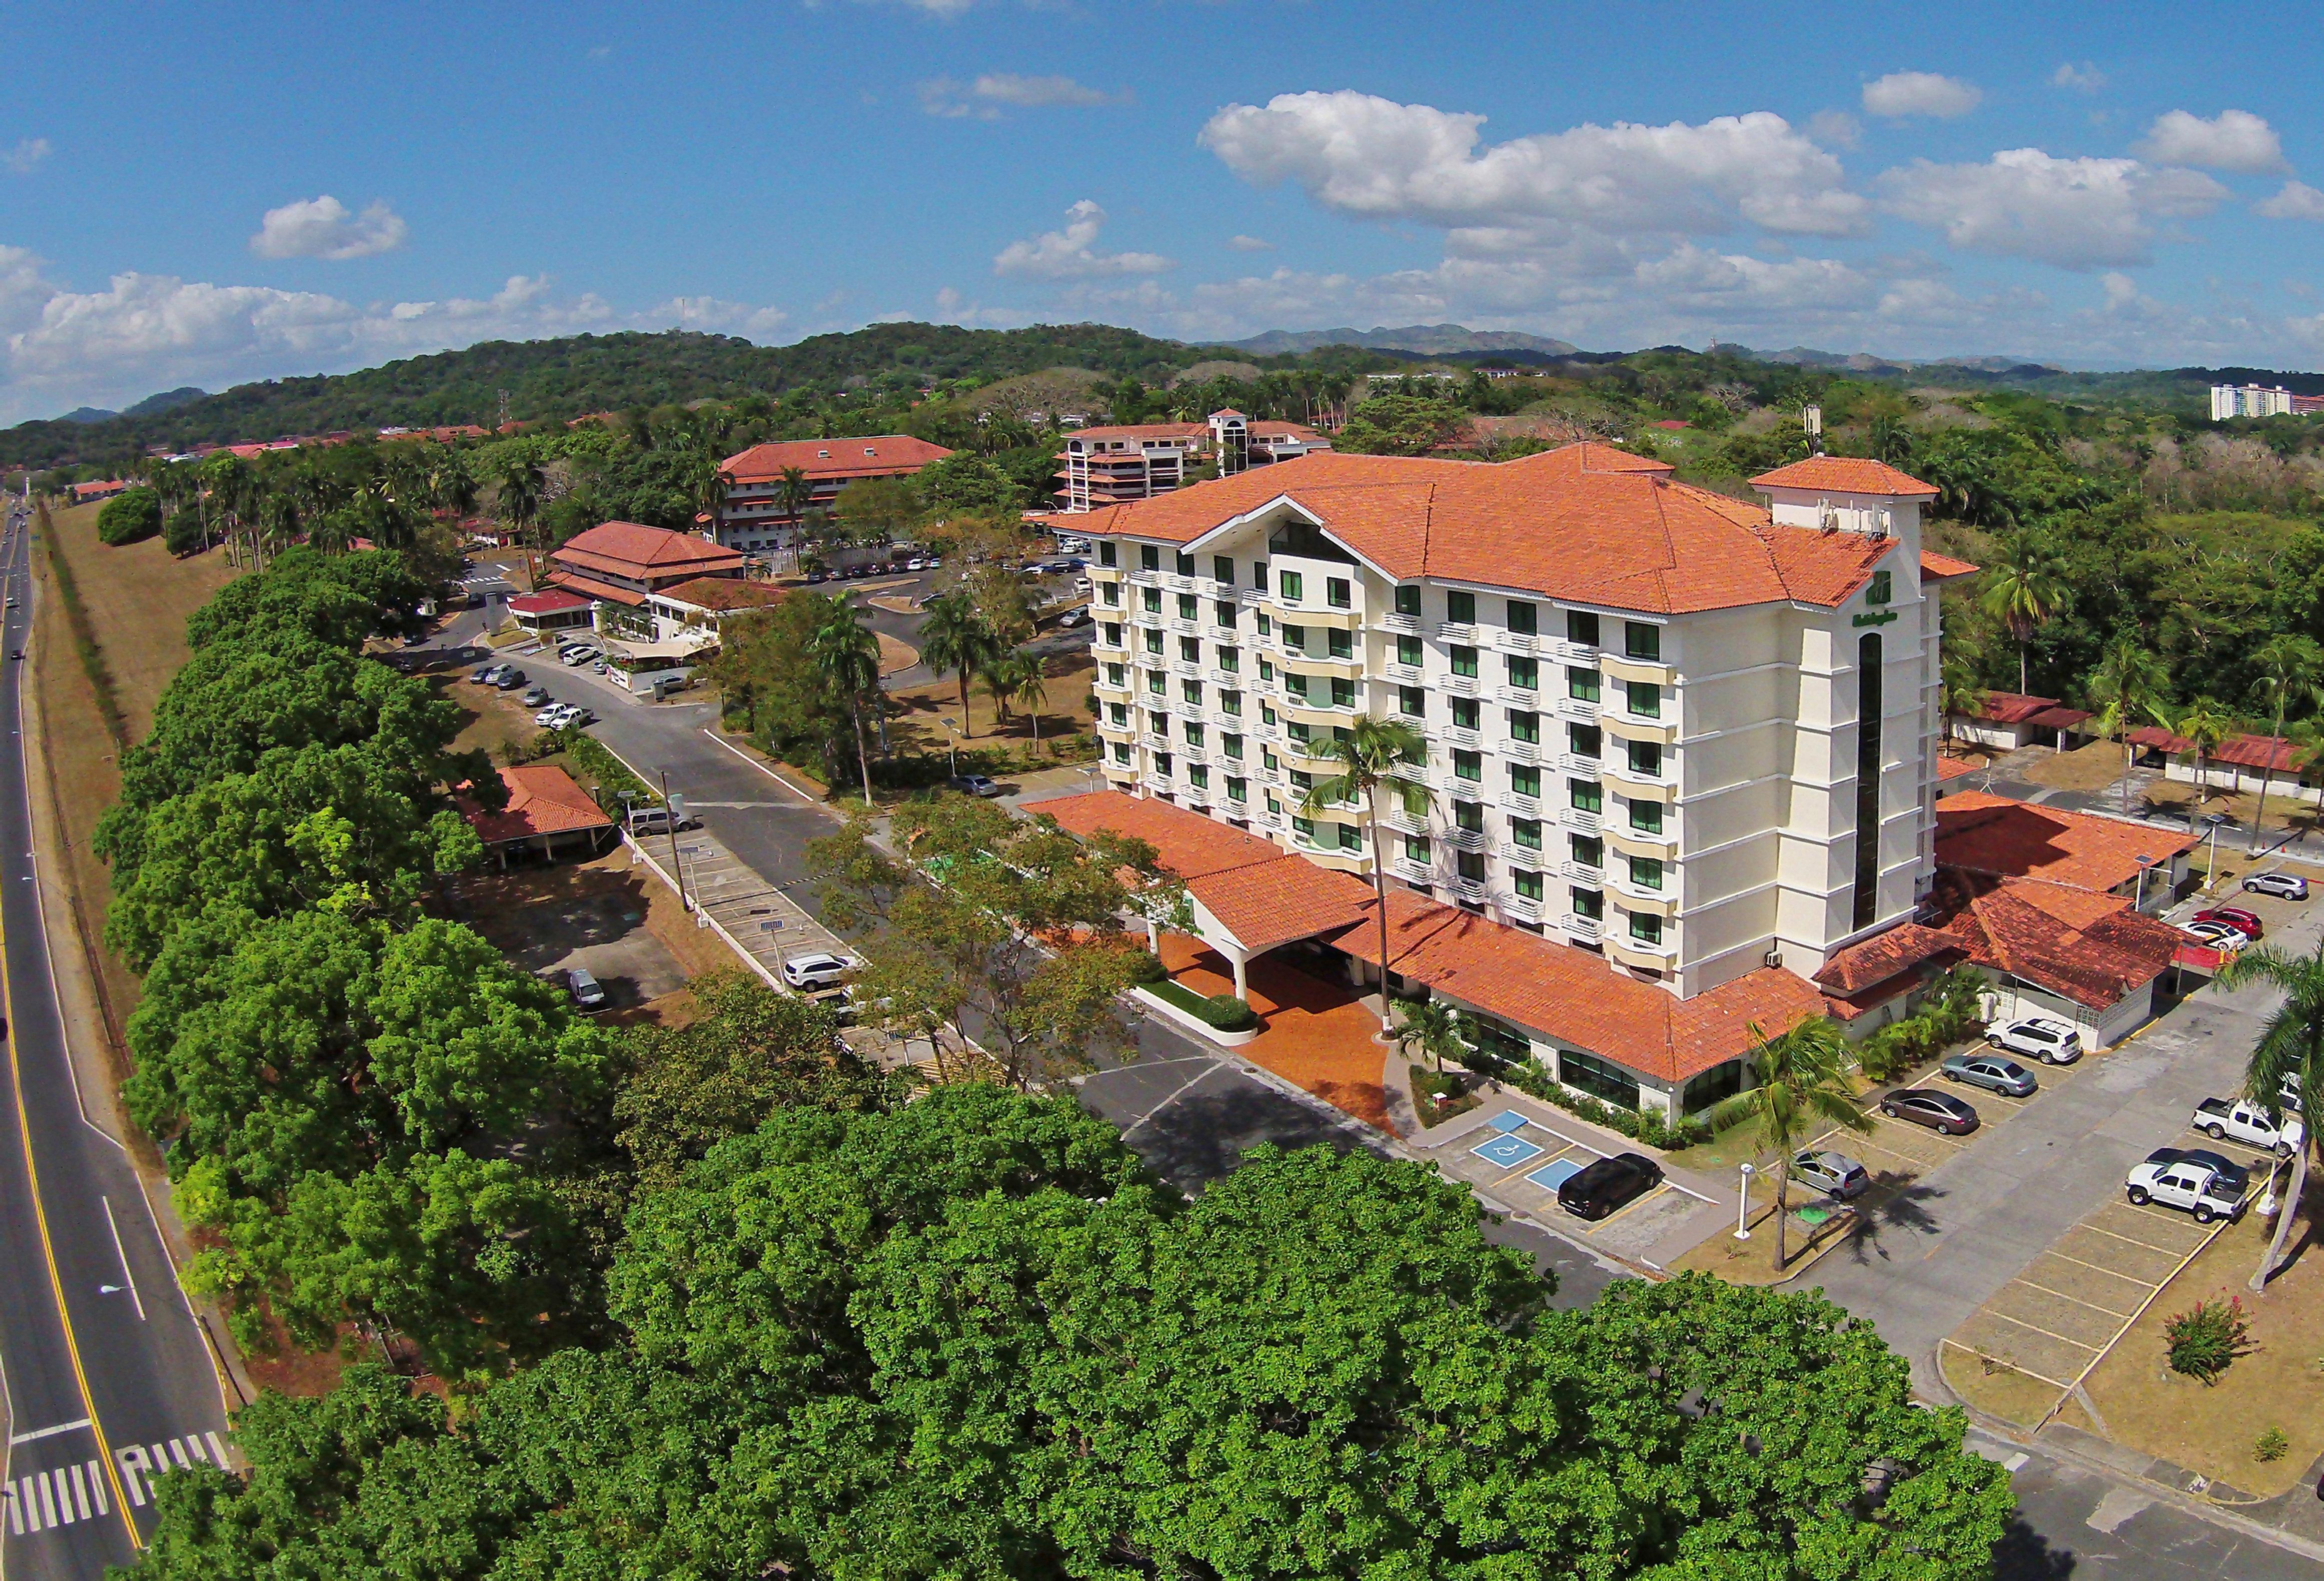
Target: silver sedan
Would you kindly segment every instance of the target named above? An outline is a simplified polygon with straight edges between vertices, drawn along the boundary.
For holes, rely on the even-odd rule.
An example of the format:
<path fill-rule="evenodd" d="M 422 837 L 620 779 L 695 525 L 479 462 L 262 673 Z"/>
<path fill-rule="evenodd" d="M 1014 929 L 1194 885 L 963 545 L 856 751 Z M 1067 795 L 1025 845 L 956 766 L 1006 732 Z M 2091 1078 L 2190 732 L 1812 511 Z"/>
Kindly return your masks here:
<path fill-rule="evenodd" d="M 1795 1155 L 1791 1169 L 1791 1179 L 1837 1198 L 1849 1198 L 1867 1191 L 1872 1180 L 1864 1164 L 1850 1156 L 1831 1150 L 1808 1150 Z"/>

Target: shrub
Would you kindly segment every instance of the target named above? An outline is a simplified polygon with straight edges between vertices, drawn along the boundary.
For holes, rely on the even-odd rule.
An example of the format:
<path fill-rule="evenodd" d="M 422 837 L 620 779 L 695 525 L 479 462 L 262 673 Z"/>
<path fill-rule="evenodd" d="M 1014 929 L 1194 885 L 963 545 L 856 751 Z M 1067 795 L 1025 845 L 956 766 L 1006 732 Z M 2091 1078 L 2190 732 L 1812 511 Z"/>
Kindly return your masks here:
<path fill-rule="evenodd" d="M 2250 1352 L 2249 1324 L 2239 1297 L 2229 1295 L 2223 1300 L 2207 1300 L 2169 1319 L 2165 1326 L 2168 1364 L 2173 1371 L 2213 1385 L 2236 1357 Z"/>
<path fill-rule="evenodd" d="M 1139 949 L 1134 952 L 1136 958 L 1131 962 L 1130 973 L 1131 982 L 1148 986 L 1164 981 L 1168 977 L 1167 969 L 1151 951 Z"/>
<path fill-rule="evenodd" d="M 2255 1459 L 2262 1463 L 2271 1463 L 2283 1457 L 2290 1448 L 2289 1439 L 2279 1427 L 2272 1426 L 2260 1434 L 2255 1443 L 2253 1452 Z"/>
<path fill-rule="evenodd" d="M 141 486 L 130 488 L 104 504 L 97 516 L 97 535 L 102 543 L 111 546 L 121 546 L 151 538 L 161 531 L 161 498 L 153 489 Z"/>
<path fill-rule="evenodd" d="M 1231 994 L 1223 994 L 1205 999 L 1198 1013 L 1205 1022 L 1217 1030 L 1231 1032 L 1245 1031 L 1256 1025 L 1259 1019 L 1249 1004 Z"/>

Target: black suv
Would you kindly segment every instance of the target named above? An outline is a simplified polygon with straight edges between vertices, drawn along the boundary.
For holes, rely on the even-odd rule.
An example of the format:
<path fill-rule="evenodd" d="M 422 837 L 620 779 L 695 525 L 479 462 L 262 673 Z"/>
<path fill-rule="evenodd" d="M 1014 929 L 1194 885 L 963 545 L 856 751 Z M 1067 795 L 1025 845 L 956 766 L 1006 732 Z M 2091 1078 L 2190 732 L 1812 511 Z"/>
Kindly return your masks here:
<path fill-rule="evenodd" d="M 1590 1221 L 1602 1220 L 1662 1183 L 1664 1170 L 1653 1160 L 1637 1153 L 1625 1153 L 1598 1160 L 1569 1177 L 1558 1188 L 1559 1206 L 1570 1215 Z"/>

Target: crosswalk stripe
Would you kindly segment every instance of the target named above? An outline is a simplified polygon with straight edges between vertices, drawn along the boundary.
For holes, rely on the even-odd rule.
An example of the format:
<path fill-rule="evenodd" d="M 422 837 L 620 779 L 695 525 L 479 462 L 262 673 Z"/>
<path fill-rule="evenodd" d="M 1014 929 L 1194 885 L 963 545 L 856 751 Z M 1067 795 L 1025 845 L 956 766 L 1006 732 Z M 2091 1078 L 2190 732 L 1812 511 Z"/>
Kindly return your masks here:
<path fill-rule="evenodd" d="M 226 1452 L 218 1434 L 214 1430 L 207 1430 L 205 1435 L 213 1453 L 213 1463 L 222 1469 L 227 1468 L 228 1463 Z"/>
<path fill-rule="evenodd" d="M 45 1473 L 36 1473 L 32 1479 L 37 1493 L 40 1511 L 44 1526 L 53 1527 L 58 1524 L 55 1507 L 51 1490 Z"/>
<path fill-rule="evenodd" d="M 180 1468 L 189 1468 L 192 1463 L 184 1447 L 184 1440 L 173 1438 L 169 1443 L 169 1447 Z"/>
<path fill-rule="evenodd" d="M 80 1519 L 85 1520 L 89 1519 L 92 1513 L 83 1468 L 80 1464 L 76 1463 L 69 1468 L 73 1485 L 75 1503 Z"/>
<path fill-rule="evenodd" d="M 86 1464 L 88 1480 L 97 1514 L 103 1516 L 111 1512 L 100 1461 L 90 1459 Z M 80 1475 L 77 1469 L 76 1477 Z"/>
<path fill-rule="evenodd" d="M 8 1529 L 10 1535 L 21 1536 L 25 1534 L 23 1507 L 16 1485 L 12 1483 L 5 1485 L 5 1491 L 8 1519 Z"/>
<path fill-rule="evenodd" d="M 78 1520 L 70 1495 L 66 1472 L 60 1468 L 48 1474 L 53 1484 L 55 1498 L 59 1512 L 59 1524 L 70 1524 Z"/>
<path fill-rule="evenodd" d="M 198 1436 L 195 1435 L 187 1435 L 184 1440 L 195 1461 L 207 1462 L 208 1457 L 207 1451 Z"/>

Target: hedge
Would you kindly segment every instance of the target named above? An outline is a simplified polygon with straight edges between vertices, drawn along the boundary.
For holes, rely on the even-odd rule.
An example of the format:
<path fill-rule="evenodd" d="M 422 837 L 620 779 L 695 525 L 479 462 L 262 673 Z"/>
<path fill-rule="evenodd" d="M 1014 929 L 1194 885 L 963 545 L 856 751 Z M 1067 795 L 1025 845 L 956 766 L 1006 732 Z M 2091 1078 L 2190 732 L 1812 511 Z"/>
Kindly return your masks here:
<path fill-rule="evenodd" d="M 1204 997 L 1167 978 L 1146 984 L 1148 991 L 1220 1031 L 1233 1032 L 1249 1030 L 1259 1022 L 1257 1015 L 1245 1002 L 1231 994 Z"/>

